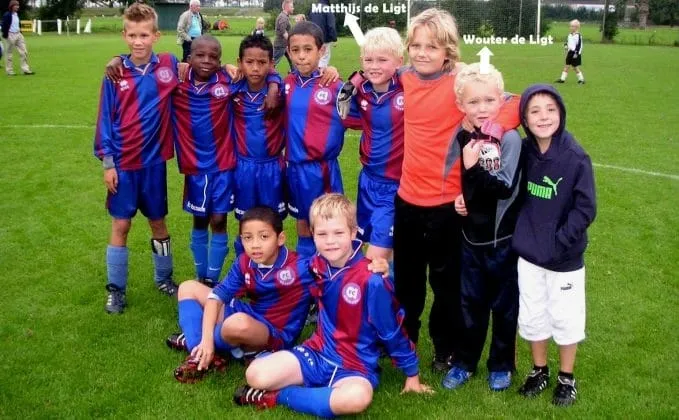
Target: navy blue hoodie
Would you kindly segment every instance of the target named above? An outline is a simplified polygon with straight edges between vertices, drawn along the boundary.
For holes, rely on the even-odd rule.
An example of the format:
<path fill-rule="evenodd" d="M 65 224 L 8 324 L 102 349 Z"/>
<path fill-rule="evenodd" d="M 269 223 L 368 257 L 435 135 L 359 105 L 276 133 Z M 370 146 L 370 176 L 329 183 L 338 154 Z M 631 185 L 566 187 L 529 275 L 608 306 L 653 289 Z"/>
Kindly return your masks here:
<path fill-rule="evenodd" d="M 596 213 L 595 189 L 592 167 L 590 158 L 569 132 L 565 130 L 566 114 L 564 103 L 556 89 L 548 85 L 532 85 L 522 95 L 520 105 L 521 122 L 528 136 L 523 141 L 525 184 L 523 185 L 525 200 L 519 214 L 513 238 L 513 246 L 519 256 L 532 263 L 549 270 L 561 272 L 574 271 L 584 266 L 584 252 L 587 245 L 587 228 L 594 220 Z M 526 124 L 525 114 L 528 102 L 536 93 L 546 93 L 554 97 L 560 109 L 560 126 L 554 134 L 548 150 L 543 155 L 539 150 L 536 140 Z"/>

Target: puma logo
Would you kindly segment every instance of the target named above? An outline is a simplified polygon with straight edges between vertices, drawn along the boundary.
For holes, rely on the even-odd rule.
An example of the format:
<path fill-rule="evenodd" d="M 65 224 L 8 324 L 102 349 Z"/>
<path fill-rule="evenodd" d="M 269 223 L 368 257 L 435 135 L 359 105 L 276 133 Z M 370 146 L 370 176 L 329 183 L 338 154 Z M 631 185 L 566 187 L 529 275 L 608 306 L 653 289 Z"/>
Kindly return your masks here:
<path fill-rule="evenodd" d="M 551 180 L 548 176 L 544 176 L 542 180 L 543 183 L 547 184 L 552 187 L 555 196 L 557 196 L 557 188 L 558 184 L 562 181 L 563 177 L 561 177 L 555 182 Z"/>

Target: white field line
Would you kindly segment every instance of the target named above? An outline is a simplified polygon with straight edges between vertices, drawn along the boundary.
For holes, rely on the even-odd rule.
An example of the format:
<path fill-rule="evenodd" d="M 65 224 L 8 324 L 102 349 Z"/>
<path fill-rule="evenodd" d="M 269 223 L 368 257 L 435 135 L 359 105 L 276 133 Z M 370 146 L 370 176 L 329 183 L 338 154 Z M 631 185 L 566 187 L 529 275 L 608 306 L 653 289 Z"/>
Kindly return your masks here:
<path fill-rule="evenodd" d="M 643 175 L 657 177 L 666 178 L 674 180 L 679 180 L 679 175 L 662 173 L 650 171 L 647 171 L 635 168 L 624 167 L 612 165 L 597 163 L 593 163 L 593 166 L 607 169 L 611 169 L 625 172 L 641 174 Z"/>
<path fill-rule="evenodd" d="M 670 179 L 675 180 L 679 180 L 679 175 L 663 173 L 651 171 L 646 171 L 641 169 L 598 163 L 593 163 L 593 166 L 607 169 L 611 169 L 625 172 L 641 174 L 643 175 Z M 91 129 L 95 127 L 92 125 L 62 125 L 40 124 L 34 125 L 0 125 L 0 128 L 44 128 L 67 129 Z M 355 136 L 358 136 L 357 132 Z M 355 133 L 351 133 L 350 135 Z"/>

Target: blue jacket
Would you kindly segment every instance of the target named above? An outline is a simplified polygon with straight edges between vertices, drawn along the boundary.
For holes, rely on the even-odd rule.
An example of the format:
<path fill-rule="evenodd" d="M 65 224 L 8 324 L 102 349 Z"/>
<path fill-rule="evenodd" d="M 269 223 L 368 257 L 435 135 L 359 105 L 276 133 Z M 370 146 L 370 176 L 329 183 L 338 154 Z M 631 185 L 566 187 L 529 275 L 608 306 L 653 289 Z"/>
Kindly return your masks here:
<path fill-rule="evenodd" d="M 2 38 L 7 39 L 12 20 L 12 13 L 8 11 L 3 14 L 2 19 L 1 25 L 2 27 Z"/>
<path fill-rule="evenodd" d="M 583 256 L 587 245 L 587 229 L 596 216 L 596 205 L 595 190 L 591 159 L 569 132 L 565 130 L 566 112 L 562 99 L 556 90 L 548 85 L 532 85 L 522 95 L 520 105 L 521 120 L 527 136 L 523 141 L 525 164 L 524 170 L 526 182 L 523 186 L 525 198 L 524 204 L 520 210 L 513 238 L 513 246 L 519 256 L 532 263 L 549 270 L 561 272 L 574 271 L 584 266 Z M 524 116 L 528 102 L 536 93 L 544 93 L 553 96 L 559 105 L 561 117 L 559 127 L 552 137 L 552 141 L 548 150 L 543 155 L 539 150 L 535 138 L 528 128 Z"/>

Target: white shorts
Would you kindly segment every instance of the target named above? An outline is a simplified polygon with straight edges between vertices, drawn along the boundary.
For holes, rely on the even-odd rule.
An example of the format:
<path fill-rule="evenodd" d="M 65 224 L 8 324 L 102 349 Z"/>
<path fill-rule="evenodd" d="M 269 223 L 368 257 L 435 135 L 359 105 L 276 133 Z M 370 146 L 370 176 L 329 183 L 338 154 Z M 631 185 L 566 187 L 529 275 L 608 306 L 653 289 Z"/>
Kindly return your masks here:
<path fill-rule="evenodd" d="M 558 345 L 568 345 L 577 343 L 585 339 L 585 267 L 569 272 L 557 272 L 545 269 L 520 258 L 518 262 L 519 306 L 518 326 L 520 336 L 529 341 L 542 341 L 552 337 Z"/>

